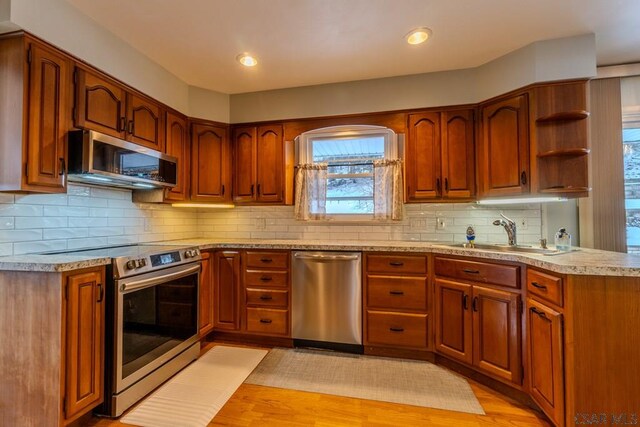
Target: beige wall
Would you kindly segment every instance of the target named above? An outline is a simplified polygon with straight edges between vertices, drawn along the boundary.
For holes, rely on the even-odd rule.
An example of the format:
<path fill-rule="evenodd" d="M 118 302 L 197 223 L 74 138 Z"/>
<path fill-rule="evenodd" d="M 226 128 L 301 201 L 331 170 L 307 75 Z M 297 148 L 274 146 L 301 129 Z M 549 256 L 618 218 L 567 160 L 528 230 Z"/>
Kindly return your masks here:
<path fill-rule="evenodd" d="M 188 114 L 190 117 L 210 119 L 226 123 L 230 123 L 230 95 L 193 86 L 189 86 L 188 93 L 188 99 L 189 103 Z"/>
<path fill-rule="evenodd" d="M 593 34 L 533 43 L 476 68 L 443 72 L 304 87 L 231 95 L 231 123 L 321 116 L 461 104 L 478 102 L 534 82 L 596 76 L 595 38 Z"/>

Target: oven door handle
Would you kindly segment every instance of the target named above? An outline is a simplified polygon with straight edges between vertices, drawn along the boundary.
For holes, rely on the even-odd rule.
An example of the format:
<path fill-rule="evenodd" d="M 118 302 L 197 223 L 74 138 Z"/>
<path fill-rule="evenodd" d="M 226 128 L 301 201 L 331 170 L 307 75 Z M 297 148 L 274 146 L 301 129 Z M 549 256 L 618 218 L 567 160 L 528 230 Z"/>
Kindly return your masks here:
<path fill-rule="evenodd" d="M 189 275 L 200 271 L 201 266 L 199 264 L 181 271 L 140 280 L 122 283 L 119 287 L 120 293 L 127 293 L 133 291 L 142 289 L 166 282 L 172 279 L 175 279 Z"/>

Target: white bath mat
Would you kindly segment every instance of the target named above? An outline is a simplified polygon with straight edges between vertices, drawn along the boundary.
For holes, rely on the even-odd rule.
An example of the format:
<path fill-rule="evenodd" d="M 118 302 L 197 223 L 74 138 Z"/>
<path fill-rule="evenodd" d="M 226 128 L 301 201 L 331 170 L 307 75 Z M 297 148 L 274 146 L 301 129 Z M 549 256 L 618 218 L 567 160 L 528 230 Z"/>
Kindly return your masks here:
<path fill-rule="evenodd" d="M 206 427 L 212 419 L 265 356 L 269 352 L 265 350 L 220 346 L 216 346 L 210 350 L 162 386 L 123 417 L 120 421 L 127 424 L 149 427 Z"/>

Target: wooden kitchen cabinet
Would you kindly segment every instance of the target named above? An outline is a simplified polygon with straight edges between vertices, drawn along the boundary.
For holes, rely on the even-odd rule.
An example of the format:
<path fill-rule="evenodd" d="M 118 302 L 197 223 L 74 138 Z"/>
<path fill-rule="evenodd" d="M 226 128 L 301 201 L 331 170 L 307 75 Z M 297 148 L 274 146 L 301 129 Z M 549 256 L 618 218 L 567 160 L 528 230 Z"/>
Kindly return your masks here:
<path fill-rule="evenodd" d="M 201 262 L 201 269 L 199 295 L 199 335 L 201 339 L 205 338 L 208 333 L 213 330 L 214 324 L 214 273 L 213 268 L 215 256 L 213 258 L 211 252 L 201 252 L 202 259 Z"/>
<path fill-rule="evenodd" d="M 165 153 L 176 158 L 177 158 L 177 183 L 175 187 L 165 189 L 164 200 L 170 202 L 179 202 L 189 200 L 190 179 L 191 175 L 190 170 L 190 160 L 191 155 L 189 134 L 187 118 L 178 113 L 171 112 L 167 112 L 166 129 L 166 138 Z"/>
<path fill-rule="evenodd" d="M 427 256 L 422 254 L 390 254 L 364 253 L 363 307 L 364 319 L 363 323 L 365 354 L 393 354 L 388 351 L 407 350 L 427 351 L 431 348 L 429 307 L 427 269 Z"/>
<path fill-rule="evenodd" d="M 48 193 L 60 193 L 66 191 L 66 143 L 67 133 L 71 126 L 71 106 L 72 64 L 70 58 L 58 50 L 24 34 L 0 37 L 0 85 L 3 89 L 3 94 L 0 100 L 0 191 L 28 191 Z"/>
<path fill-rule="evenodd" d="M 288 157 L 283 134 L 283 126 L 279 124 L 248 126 L 237 127 L 233 129 L 233 150 L 234 154 L 233 175 L 234 188 L 233 195 L 233 201 L 238 204 L 249 203 L 268 203 L 273 204 L 290 203 L 290 191 L 286 190 L 291 187 L 287 180 Z"/>
<path fill-rule="evenodd" d="M 65 419 L 70 420 L 103 402 L 104 350 L 104 278 L 102 269 L 94 270 L 72 274 L 66 277 L 66 325 L 65 396 L 63 408 Z"/>
<path fill-rule="evenodd" d="M 427 201 L 431 199 L 471 199 L 475 193 L 474 125 L 474 111 L 470 109 L 410 114 L 408 118 L 409 133 L 405 158 L 407 202 Z"/>
<path fill-rule="evenodd" d="M 164 107 L 151 99 L 128 90 L 122 85 L 96 71 L 83 67 L 77 66 L 75 71 L 76 93 L 75 115 L 75 127 L 89 129 L 160 151 L 164 151 L 165 119 Z"/>
<path fill-rule="evenodd" d="M 239 251 L 216 251 L 213 258 L 214 296 L 214 305 L 213 309 L 214 313 L 213 328 L 217 330 L 235 331 L 240 329 L 240 304 L 241 256 Z"/>
<path fill-rule="evenodd" d="M 533 299 L 527 298 L 527 327 L 529 355 L 530 393 L 532 397 L 545 413 L 557 424 L 562 424 L 564 416 L 564 372 L 562 314 Z"/>
<path fill-rule="evenodd" d="M 227 135 L 227 127 L 201 121 L 192 123 L 191 138 L 191 200 L 201 202 L 223 203 L 231 201 L 231 154 L 230 145 Z"/>
<path fill-rule="evenodd" d="M 516 196 L 528 193 L 530 188 L 529 157 L 529 120 L 528 93 L 518 95 L 489 102 L 481 106 L 481 134 L 478 142 L 479 196 L 484 197 L 509 196 Z"/>
<path fill-rule="evenodd" d="M 436 257 L 434 262 L 435 278 L 435 311 L 436 351 L 470 365 L 496 378 L 518 385 L 523 383 L 521 325 L 520 320 L 522 305 L 519 291 L 494 288 L 492 284 L 498 287 L 520 289 L 520 267 L 516 265 L 506 265 L 452 258 Z"/>

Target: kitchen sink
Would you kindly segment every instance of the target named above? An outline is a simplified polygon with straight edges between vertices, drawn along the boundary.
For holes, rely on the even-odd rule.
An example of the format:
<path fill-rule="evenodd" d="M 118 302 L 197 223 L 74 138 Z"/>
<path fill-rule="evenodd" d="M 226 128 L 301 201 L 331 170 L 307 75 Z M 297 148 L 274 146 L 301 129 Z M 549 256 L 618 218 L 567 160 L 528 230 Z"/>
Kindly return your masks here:
<path fill-rule="evenodd" d="M 461 243 L 459 244 L 446 245 L 446 246 L 459 248 L 474 249 L 488 250 L 504 252 L 514 252 L 538 254 L 548 255 L 561 253 L 558 250 L 524 245 L 519 245 L 513 246 L 501 244 L 476 244 L 472 247 L 469 243 Z"/>

